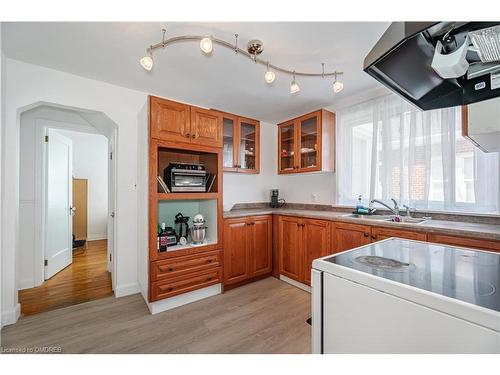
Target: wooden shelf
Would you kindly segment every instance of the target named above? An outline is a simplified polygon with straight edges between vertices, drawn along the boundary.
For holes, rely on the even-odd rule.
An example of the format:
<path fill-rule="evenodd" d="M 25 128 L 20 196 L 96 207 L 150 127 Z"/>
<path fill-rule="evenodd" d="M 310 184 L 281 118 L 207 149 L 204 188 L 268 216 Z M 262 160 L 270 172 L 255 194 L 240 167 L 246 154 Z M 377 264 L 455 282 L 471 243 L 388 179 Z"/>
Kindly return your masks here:
<path fill-rule="evenodd" d="M 207 199 L 217 199 L 219 196 L 219 194 L 215 192 L 204 192 L 206 193 L 198 192 L 191 193 L 157 193 L 157 201 L 170 200 L 186 200 Z"/>

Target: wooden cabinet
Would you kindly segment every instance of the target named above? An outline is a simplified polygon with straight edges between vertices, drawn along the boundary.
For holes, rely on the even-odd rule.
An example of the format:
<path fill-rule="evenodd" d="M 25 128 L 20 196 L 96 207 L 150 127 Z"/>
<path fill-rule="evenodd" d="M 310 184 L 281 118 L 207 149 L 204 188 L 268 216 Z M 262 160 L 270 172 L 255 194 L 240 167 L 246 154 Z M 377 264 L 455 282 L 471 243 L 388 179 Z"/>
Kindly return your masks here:
<path fill-rule="evenodd" d="M 222 264 L 221 259 L 220 250 L 208 252 L 201 254 L 197 254 L 156 261 L 151 264 L 151 279 L 155 281 L 176 277 L 212 268 L 221 267 Z"/>
<path fill-rule="evenodd" d="M 222 147 L 222 114 L 217 111 L 200 108 L 156 97 L 150 96 L 150 127 L 151 137 L 160 140 L 198 145 L 212 147 Z"/>
<path fill-rule="evenodd" d="M 278 174 L 299 173 L 317 171 L 335 171 L 335 114 L 325 110 L 319 110 L 285 122 L 278 125 Z"/>
<path fill-rule="evenodd" d="M 250 119 L 228 114 L 222 114 L 223 130 L 224 171 L 230 172 L 249 173 L 259 173 L 260 169 L 260 122 L 255 120 Z"/>
<path fill-rule="evenodd" d="M 272 216 L 268 215 L 260 216 L 230 219 L 226 219 L 224 223 L 224 284 L 229 285 L 239 283 L 252 278 L 272 273 Z"/>
<path fill-rule="evenodd" d="M 313 260 L 327 255 L 332 252 L 330 250 L 331 224 L 327 221 L 312 219 L 303 219 L 302 228 L 302 246 L 304 254 L 303 276 L 302 278 L 306 284 L 311 284 L 311 269 Z"/>
<path fill-rule="evenodd" d="M 280 274 L 303 283 L 310 284 L 311 280 L 310 278 L 312 261 L 317 258 L 328 255 L 331 251 L 330 245 L 331 227 L 328 221 L 312 219 L 299 218 L 293 217 L 279 216 L 279 242 Z"/>
<path fill-rule="evenodd" d="M 380 241 L 387 238 L 394 237 L 413 240 L 426 241 L 428 236 L 424 233 L 415 232 L 411 231 L 395 229 L 380 227 L 371 227 L 371 238 L 372 242 Z"/>
<path fill-rule="evenodd" d="M 191 143 L 200 145 L 216 147 L 222 147 L 222 116 L 220 112 L 195 107 L 191 107 L 191 126 L 190 130 L 191 136 Z"/>
<path fill-rule="evenodd" d="M 332 247 L 335 253 L 344 251 L 371 243 L 371 228 L 367 225 L 363 225 L 347 223 L 334 222 L 332 225 L 333 226 Z"/>
<path fill-rule="evenodd" d="M 190 142 L 190 106 L 185 104 L 174 102 L 172 101 L 150 96 L 150 125 L 150 132 L 152 138 L 167 140 L 174 142 Z"/>
<path fill-rule="evenodd" d="M 486 250 L 500 252 L 500 241 L 498 241 L 479 239 L 467 238 L 456 236 L 445 235 L 430 233 L 427 237 L 428 242 L 432 242 L 441 244 L 464 247 L 481 249 Z"/>
<path fill-rule="evenodd" d="M 301 271 L 302 264 L 301 247 L 300 243 L 302 239 L 300 227 L 300 218 L 295 217 L 279 216 L 279 251 L 278 249 L 279 255 L 280 273 L 294 280 L 300 280 L 302 272 Z"/>

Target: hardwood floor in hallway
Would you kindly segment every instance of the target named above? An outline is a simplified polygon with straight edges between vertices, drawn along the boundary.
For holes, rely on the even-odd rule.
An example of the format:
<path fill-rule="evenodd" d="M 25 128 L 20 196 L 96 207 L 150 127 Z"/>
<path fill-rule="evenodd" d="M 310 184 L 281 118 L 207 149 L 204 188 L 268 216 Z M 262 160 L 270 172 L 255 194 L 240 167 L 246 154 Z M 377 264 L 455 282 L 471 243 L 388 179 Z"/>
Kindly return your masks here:
<path fill-rule="evenodd" d="M 107 240 L 99 240 L 95 241 L 89 241 L 86 249 L 82 248 L 73 251 L 73 263 L 58 273 L 38 287 L 22 290 L 19 291 L 19 301 L 21 304 L 21 314 L 26 316 L 74 305 L 113 295 L 111 280 L 111 275 L 107 270 Z"/>
<path fill-rule="evenodd" d="M 15 325 L 5 327 L 2 333 L 2 348 L 39 347 L 60 347 L 63 353 L 259 353 L 263 354 L 282 353 L 311 353 L 311 327 L 305 322 L 310 315 L 310 294 L 277 279 L 271 277 L 229 291 L 225 293 L 151 316 L 140 294 L 119 298 L 106 298 L 40 314 L 21 318 Z"/>

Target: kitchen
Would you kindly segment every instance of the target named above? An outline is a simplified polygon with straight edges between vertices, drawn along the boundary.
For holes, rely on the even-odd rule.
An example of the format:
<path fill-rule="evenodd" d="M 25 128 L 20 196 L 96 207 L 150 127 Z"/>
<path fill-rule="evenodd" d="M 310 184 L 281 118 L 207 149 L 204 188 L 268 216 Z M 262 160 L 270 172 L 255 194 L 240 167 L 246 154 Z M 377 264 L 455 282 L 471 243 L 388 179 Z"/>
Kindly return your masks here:
<path fill-rule="evenodd" d="M 117 163 L 116 226 L 113 266 L 114 296 L 26 317 L 16 315 L 16 275 L 2 275 L 2 348 L 61 345 L 64 353 L 292 353 L 353 354 L 440 353 L 500 353 L 499 298 L 500 241 L 499 136 L 500 91 L 496 92 L 498 63 L 483 56 L 486 32 L 498 36 L 499 22 L 367 22 L 317 26 L 353 34 L 357 31 L 360 45 L 350 63 L 339 66 L 306 56 L 295 67 L 272 56 L 271 33 L 297 25 L 148 24 L 148 36 L 134 39 L 134 59 L 116 77 L 131 67 L 143 86 L 131 89 L 133 78 L 121 85 L 82 74 L 84 70 L 71 72 L 52 63 L 46 65 L 25 47 L 35 29 L 48 38 L 58 36 L 48 51 L 59 49 L 64 38 L 116 36 L 137 31 L 143 24 L 120 26 L 106 23 L 89 27 L 73 25 L 2 23 L 2 34 L 6 60 L 5 105 L 3 209 L 6 217 L 16 216 L 15 191 L 16 119 L 18 111 L 41 102 L 99 112 L 118 124 L 118 143 L 112 154 Z M 173 58 L 178 47 L 213 84 L 225 74 L 220 67 L 249 75 L 260 84 L 233 93 L 215 88 L 210 103 L 180 84 L 187 76 L 180 77 L 174 90 L 164 91 L 157 78 L 184 60 Z M 2 220 L 2 233 L 14 250 L 17 246 L 16 225 Z M 258 95 L 275 98 L 277 105 L 260 106 L 249 101 Z M 2 244 L 6 267 L 17 268 L 15 254 Z M 456 50 L 463 54 L 451 63 L 442 56 L 455 55 Z M 61 333 L 58 323 L 72 328 L 71 335 Z M 446 54 L 433 58 L 439 42 Z M 48 336 L 42 325 L 49 324 L 53 331 Z M 245 104 L 236 96 L 245 94 Z"/>

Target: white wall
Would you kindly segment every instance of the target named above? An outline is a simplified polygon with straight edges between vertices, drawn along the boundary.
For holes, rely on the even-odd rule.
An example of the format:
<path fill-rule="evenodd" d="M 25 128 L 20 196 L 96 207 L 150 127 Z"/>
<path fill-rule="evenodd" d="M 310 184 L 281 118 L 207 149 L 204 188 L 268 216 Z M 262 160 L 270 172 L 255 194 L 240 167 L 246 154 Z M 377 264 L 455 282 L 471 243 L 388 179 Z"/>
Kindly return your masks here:
<path fill-rule="evenodd" d="M 2 144 L 2 138 L 4 123 L 4 76 L 4 57 L 2 45 L 2 24 L 0 21 L 0 212 L 3 212 L 2 205 L 2 198 L 3 172 L 3 157 L 2 153 L 3 149 Z M 2 279 L 3 269 L 3 258 L 2 231 L 2 216 L 0 213 L 0 328 L 3 326 L 4 319 L 2 318 L 3 314 L 2 303 L 2 288 L 1 288 L 3 277 Z M 1 337 L 1 330 L 0 335 Z"/>
<path fill-rule="evenodd" d="M 224 210 L 228 210 L 236 203 L 261 202 L 269 201 L 270 189 L 278 188 L 277 167 L 277 130 L 276 125 L 265 123 L 261 123 L 260 132 L 261 141 L 260 146 L 260 174 L 255 175 L 226 172 L 223 179 L 223 188 Z"/>
<path fill-rule="evenodd" d="M 80 178 L 88 180 L 88 206 L 87 210 L 88 218 L 88 228 L 87 239 L 90 240 L 107 239 L 108 201 L 108 139 L 102 135 L 85 133 L 73 131 L 57 130 L 58 133 L 71 139 L 73 143 L 73 178 Z"/>
<path fill-rule="evenodd" d="M 147 101 L 147 94 L 49 69 L 6 58 L 5 63 L 6 91 L 4 132 L 2 142 L 3 153 L 2 168 L 3 175 L 2 204 L 2 268 L 2 317 L 4 322 L 12 323 L 18 308 L 15 268 L 19 234 L 18 222 L 19 180 L 20 113 L 25 108 L 39 102 L 53 103 L 102 112 L 118 125 L 118 138 L 115 154 L 117 158 L 116 237 L 115 251 L 116 273 L 115 295 L 120 296 L 138 292 L 137 273 L 137 197 L 136 190 L 137 130 L 138 116 Z"/>

